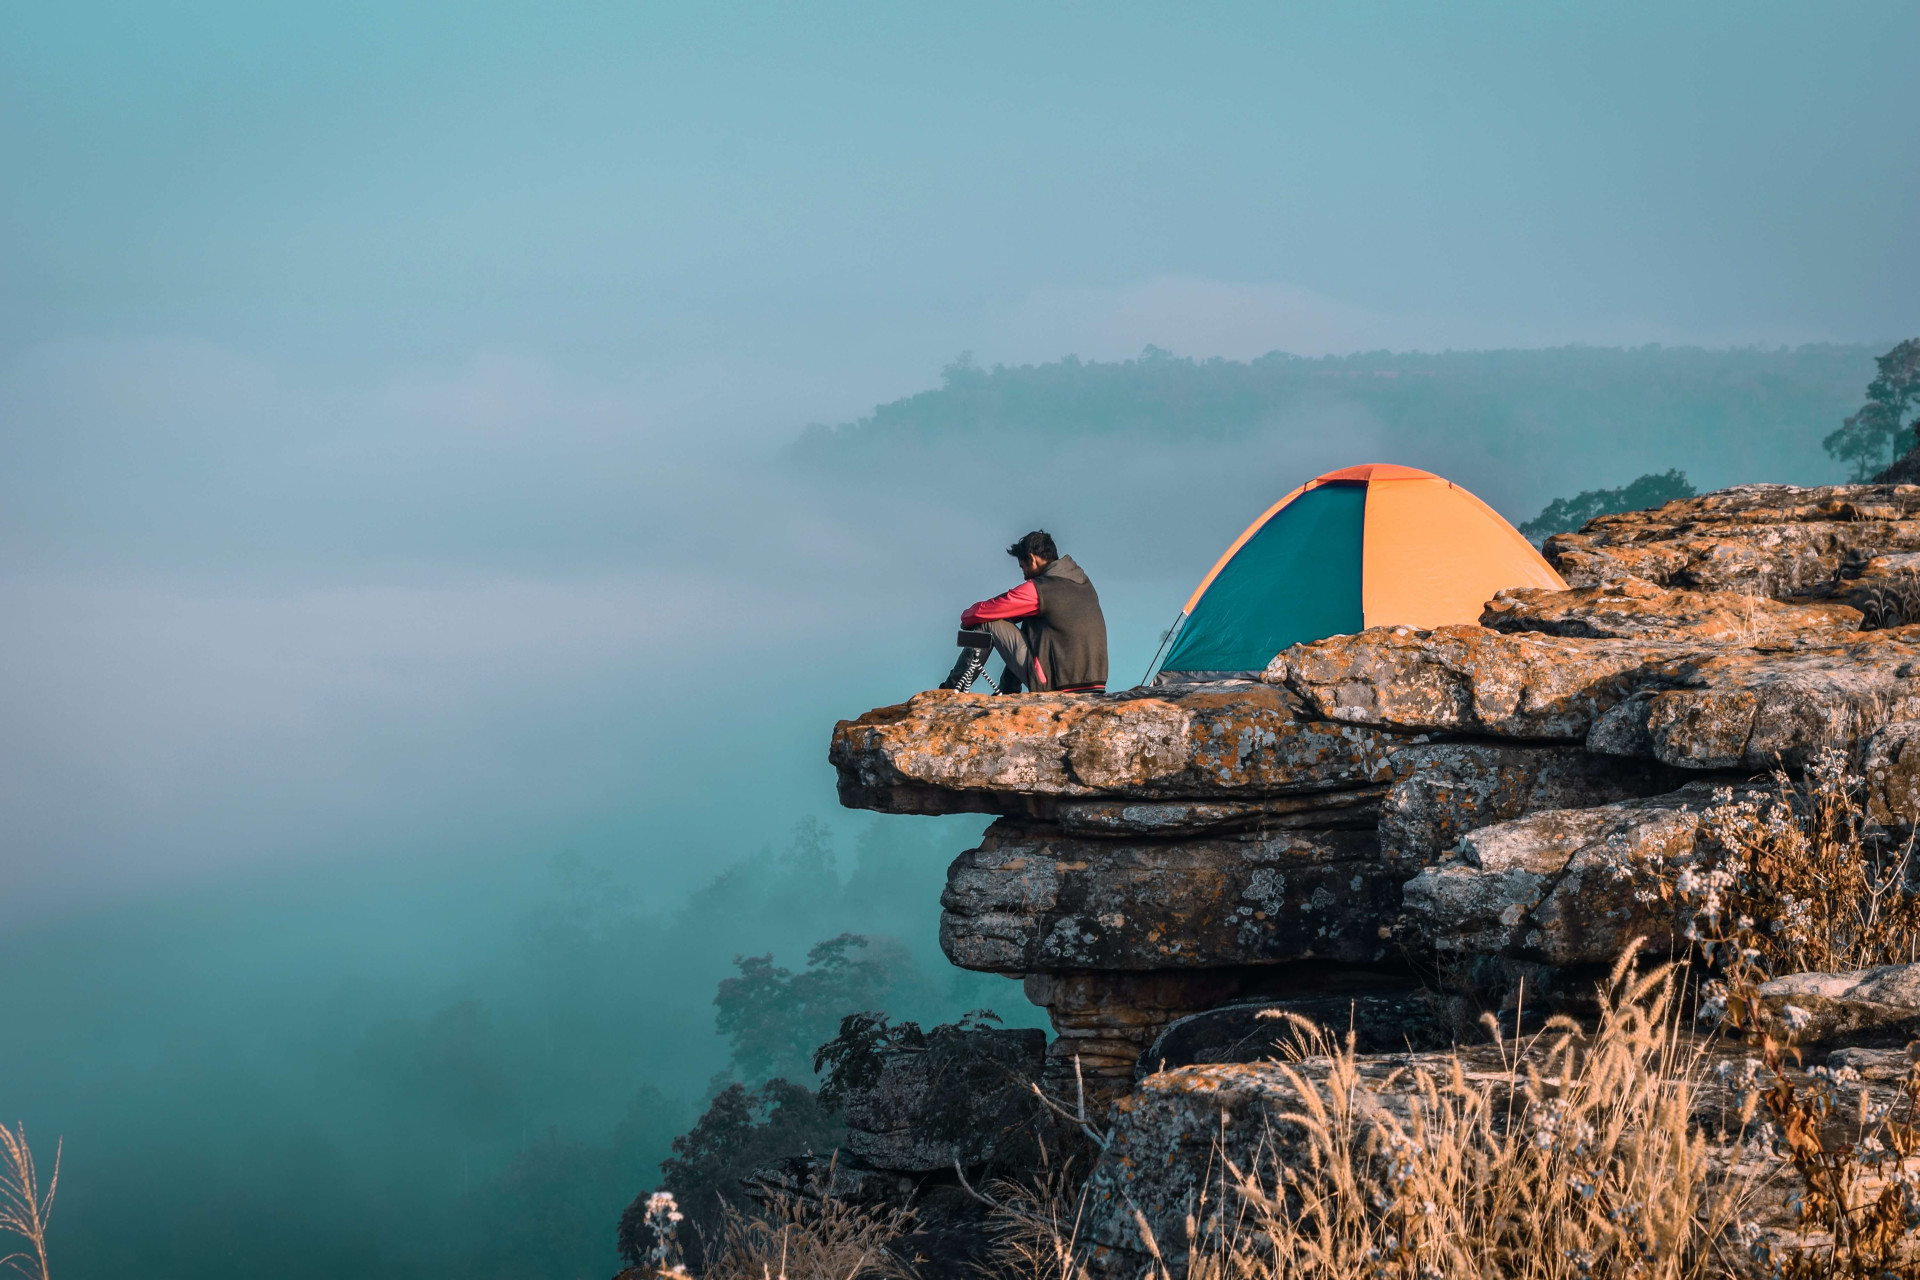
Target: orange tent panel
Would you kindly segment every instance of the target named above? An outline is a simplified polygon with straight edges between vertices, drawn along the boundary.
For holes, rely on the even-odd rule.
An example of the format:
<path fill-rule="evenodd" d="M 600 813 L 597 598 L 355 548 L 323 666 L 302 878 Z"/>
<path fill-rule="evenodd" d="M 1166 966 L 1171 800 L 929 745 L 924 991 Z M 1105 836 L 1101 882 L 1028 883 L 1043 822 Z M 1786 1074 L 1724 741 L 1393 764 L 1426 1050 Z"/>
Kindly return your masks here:
<path fill-rule="evenodd" d="M 1362 600 L 1365 625 L 1403 625 L 1422 628 L 1477 621 L 1486 602 L 1501 588 L 1529 587 L 1565 590 L 1567 585 L 1523 536 L 1477 497 L 1439 477 L 1409 468 L 1374 467 L 1368 479 L 1364 533 Z"/>

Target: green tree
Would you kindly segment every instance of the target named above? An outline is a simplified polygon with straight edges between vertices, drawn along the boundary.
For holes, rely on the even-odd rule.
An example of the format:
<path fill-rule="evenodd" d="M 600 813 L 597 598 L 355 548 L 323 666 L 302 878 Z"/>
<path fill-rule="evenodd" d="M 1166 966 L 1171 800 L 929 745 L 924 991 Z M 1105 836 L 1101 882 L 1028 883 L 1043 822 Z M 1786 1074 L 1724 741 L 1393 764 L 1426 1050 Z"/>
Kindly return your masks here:
<path fill-rule="evenodd" d="M 1519 530 L 1531 540 L 1538 542 L 1553 534 L 1577 529 L 1596 516 L 1652 507 L 1677 499 L 1693 496 L 1696 491 L 1682 471 L 1670 470 L 1664 473 L 1648 473 L 1620 488 L 1584 491 L 1571 498 L 1554 499 L 1533 519 L 1518 526 Z"/>
<path fill-rule="evenodd" d="M 1890 467 L 1915 444 L 1915 426 L 1920 423 L 1920 338 L 1904 341 L 1877 359 L 1877 377 L 1868 385 L 1866 403 L 1823 440 L 1823 446 L 1831 456 L 1853 464 L 1855 480 L 1866 480 L 1879 470 L 1883 453 Z"/>
<path fill-rule="evenodd" d="M 918 976 L 911 954 L 892 939 L 880 938 L 877 946 L 866 936 L 844 933 L 809 949 L 806 969 L 798 974 L 774 964 L 771 955 L 736 957 L 739 976 L 722 980 L 714 999 L 717 1031 L 731 1041 L 733 1069 L 747 1080 L 758 1081 L 779 1075 L 804 1080 L 811 1075 L 814 1048 L 832 1039 L 846 1014 L 883 1008 L 895 987 Z"/>

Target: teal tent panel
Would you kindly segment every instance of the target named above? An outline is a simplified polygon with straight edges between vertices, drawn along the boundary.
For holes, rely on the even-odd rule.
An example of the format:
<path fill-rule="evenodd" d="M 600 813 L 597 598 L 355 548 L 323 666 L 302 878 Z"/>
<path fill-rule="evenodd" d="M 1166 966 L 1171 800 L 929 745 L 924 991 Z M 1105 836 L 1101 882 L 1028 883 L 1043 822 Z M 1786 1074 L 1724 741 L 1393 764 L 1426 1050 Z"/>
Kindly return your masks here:
<path fill-rule="evenodd" d="M 1162 669 L 1169 671 L 1258 671 L 1289 645 L 1363 629 L 1362 564 L 1366 484 L 1336 482 L 1308 490 L 1273 515 L 1220 572 L 1193 609 Z"/>

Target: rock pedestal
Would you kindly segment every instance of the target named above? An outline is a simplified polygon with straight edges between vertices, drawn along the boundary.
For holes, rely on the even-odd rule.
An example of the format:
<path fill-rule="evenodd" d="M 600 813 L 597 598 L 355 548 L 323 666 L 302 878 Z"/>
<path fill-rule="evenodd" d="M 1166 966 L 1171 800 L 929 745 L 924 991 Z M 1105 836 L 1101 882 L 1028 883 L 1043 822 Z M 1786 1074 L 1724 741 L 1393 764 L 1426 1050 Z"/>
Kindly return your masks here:
<path fill-rule="evenodd" d="M 1077 1055 L 1086 1087 L 1102 1102 L 1129 1088 L 1138 1055 L 1173 1020 L 1224 1002 L 1292 989 L 1405 985 L 1414 967 L 1604 965 L 1629 936 L 1670 942 L 1673 923 L 1629 891 L 1631 869 L 1683 862 L 1714 791 L 1839 745 L 1867 775 L 1874 821 L 1907 829 L 1920 814 L 1920 630 L 1888 603 L 1920 580 L 1920 486 L 1743 487 L 1597 521 L 1546 546 L 1572 590 L 1501 592 L 1476 626 L 1374 628 L 1277 653 L 1259 682 L 1159 686 L 1098 695 L 925 693 L 836 726 L 831 749 L 843 804 L 894 814 L 998 814 L 978 847 L 961 853 L 949 870 L 940 940 L 957 966 L 1018 976 L 1055 1022 L 1046 1079 L 1061 1091 Z"/>
<path fill-rule="evenodd" d="M 1279 652 L 1258 681 L 1159 686 L 1100 695 L 925 693 L 836 726 L 831 749 L 843 804 L 895 814 L 997 814 L 980 843 L 953 861 L 942 903 L 941 945 L 956 966 L 1023 977 L 1028 998 L 1047 1009 L 1056 1033 L 1040 1071 L 1050 1093 L 1112 1120 L 1114 1142 L 1093 1173 L 1086 1231 L 1095 1271 L 1138 1273 L 1144 1220 L 1176 1266 L 1188 1214 L 1222 1154 L 1252 1161 L 1286 1158 L 1299 1078 L 1273 1062 L 1305 1023 L 1274 1021 L 1291 1010 L 1331 1033 L 1354 1032 L 1371 1079 L 1423 1064 L 1444 1076 L 1454 1056 L 1421 1057 L 1473 1025 L 1489 986 L 1525 978 L 1526 1011 L 1581 989 L 1635 937 L 1658 955 L 1683 948 L 1672 906 L 1644 887 L 1685 867 L 1712 806 L 1837 748 L 1864 779 L 1868 820 L 1903 836 L 1920 821 L 1920 516 L 1920 486 L 1747 486 L 1596 521 L 1545 546 L 1571 590 L 1501 592 L 1474 626 L 1376 628 Z M 1815 1035 L 1906 1036 L 1920 1028 L 1920 967 L 1792 976 L 1768 985 L 1765 1002 Z M 1861 1058 L 1869 1081 L 1893 1069 Z M 1437 974 L 1465 990 L 1435 992 Z"/>

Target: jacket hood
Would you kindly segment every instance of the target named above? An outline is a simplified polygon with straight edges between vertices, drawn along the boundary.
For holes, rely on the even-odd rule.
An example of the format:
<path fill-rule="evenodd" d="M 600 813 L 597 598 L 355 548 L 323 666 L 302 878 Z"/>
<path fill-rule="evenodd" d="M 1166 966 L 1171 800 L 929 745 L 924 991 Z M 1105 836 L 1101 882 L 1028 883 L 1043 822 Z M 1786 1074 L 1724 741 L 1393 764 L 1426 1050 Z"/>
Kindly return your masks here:
<path fill-rule="evenodd" d="M 1047 566 L 1040 576 L 1045 577 L 1056 577 L 1083 585 L 1089 584 L 1089 578 L 1070 556 L 1062 555 Z"/>

